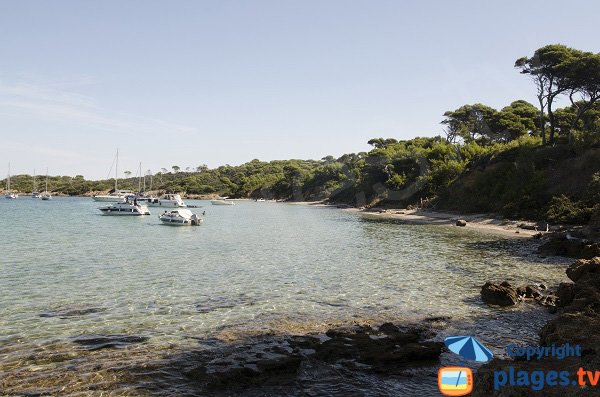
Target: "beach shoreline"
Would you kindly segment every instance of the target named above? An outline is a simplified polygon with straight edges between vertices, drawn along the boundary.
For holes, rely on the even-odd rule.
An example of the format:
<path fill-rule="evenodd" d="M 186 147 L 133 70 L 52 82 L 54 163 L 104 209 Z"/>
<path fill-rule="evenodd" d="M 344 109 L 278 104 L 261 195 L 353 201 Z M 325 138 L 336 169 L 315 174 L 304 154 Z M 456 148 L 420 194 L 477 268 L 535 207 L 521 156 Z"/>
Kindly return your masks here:
<path fill-rule="evenodd" d="M 530 238 L 545 230 L 526 229 L 519 226 L 521 225 L 527 225 L 531 227 L 536 223 L 524 220 L 512 220 L 500 218 L 494 214 L 467 214 L 457 213 L 450 211 L 442 211 L 426 209 L 386 208 L 387 209 L 373 208 L 357 208 L 319 202 L 293 202 L 291 204 L 342 209 L 344 211 L 351 212 L 368 219 L 391 220 L 412 224 L 429 225 L 437 225 L 447 227 L 460 227 L 482 233 L 499 235 L 512 238 Z M 463 220 L 467 222 L 465 226 L 456 226 L 457 220 Z"/>

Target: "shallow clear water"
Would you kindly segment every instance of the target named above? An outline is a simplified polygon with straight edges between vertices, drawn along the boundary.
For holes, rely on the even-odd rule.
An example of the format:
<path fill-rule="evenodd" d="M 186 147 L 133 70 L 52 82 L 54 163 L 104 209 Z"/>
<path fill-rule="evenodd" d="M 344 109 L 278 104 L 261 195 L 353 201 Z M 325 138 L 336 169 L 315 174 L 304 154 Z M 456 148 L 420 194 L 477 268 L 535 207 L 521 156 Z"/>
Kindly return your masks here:
<path fill-rule="evenodd" d="M 54 198 L 51 202 L 31 199 L 0 200 L 0 362 L 14 369 L 28 364 L 13 360 L 40 346 L 69 344 L 71 338 L 84 334 L 129 334 L 150 337 L 144 349 L 160 349 L 194 343 L 194 339 L 267 331 L 290 332 L 317 330 L 328 323 L 367 319 L 401 321 L 416 320 L 429 316 L 452 316 L 455 324 L 463 324 L 466 329 L 479 329 L 493 345 L 513 334 L 511 327 L 522 331 L 524 339 L 534 337 L 534 329 L 526 327 L 527 319 L 518 320 L 522 309 L 499 312 L 480 303 L 479 288 L 487 280 L 508 280 L 516 283 L 543 282 L 551 286 L 565 279 L 561 259 L 541 259 L 531 254 L 534 242 L 474 234 L 467 229 L 366 220 L 352 212 L 329 208 L 273 203 L 239 202 L 234 206 L 211 206 L 209 202 L 190 202 L 204 207 L 193 211 L 207 213 L 201 227 L 173 227 L 161 225 L 157 217 L 160 209 L 151 207 L 151 217 L 103 217 L 90 198 Z M 481 318 L 495 318 L 482 328 Z"/>

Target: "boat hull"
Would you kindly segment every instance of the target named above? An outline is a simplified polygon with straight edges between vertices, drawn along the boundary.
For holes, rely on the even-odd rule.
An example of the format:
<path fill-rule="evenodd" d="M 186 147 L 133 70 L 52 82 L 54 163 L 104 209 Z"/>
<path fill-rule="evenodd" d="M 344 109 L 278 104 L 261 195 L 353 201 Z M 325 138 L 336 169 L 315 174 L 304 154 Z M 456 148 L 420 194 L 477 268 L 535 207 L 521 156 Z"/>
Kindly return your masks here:
<path fill-rule="evenodd" d="M 146 206 L 139 206 L 129 205 L 125 203 L 118 203 L 120 204 L 106 206 L 98 208 L 102 213 L 103 215 L 112 216 L 137 216 L 150 215 L 150 212 Z"/>
<path fill-rule="evenodd" d="M 214 205 L 221 205 L 230 206 L 234 205 L 234 202 L 230 201 L 220 200 L 211 200 L 211 204 Z"/>
<path fill-rule="evenodd" d="M 101 202 L 120 202 L 124 200 L 124 197 L 118 196 L 92 196 L 92 198 L 94 201 Z"/>

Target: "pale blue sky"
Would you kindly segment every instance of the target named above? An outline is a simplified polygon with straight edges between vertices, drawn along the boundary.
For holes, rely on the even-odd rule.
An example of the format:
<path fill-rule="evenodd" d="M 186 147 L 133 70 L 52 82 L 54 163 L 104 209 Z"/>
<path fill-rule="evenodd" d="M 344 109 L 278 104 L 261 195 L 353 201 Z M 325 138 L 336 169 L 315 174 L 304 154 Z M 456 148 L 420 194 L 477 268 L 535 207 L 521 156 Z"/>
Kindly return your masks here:
<path fill-rule="evenodd" d="M 136 170 L 138 162 L 155 171 L 162 167 L 237 164 L 254 159 L 314 158 L 368 150 L 367 140 L 375 136 L 405 138 L 440 134 L 442 114 L 463 104 L 480 102 L 501 108 L 516 99 L 535 100 L 533 83 L 513 69 L 514 60 L 546 44 L 559 42 L 585 50 L 600 52 L 597 29 L 600 3 L 589 1 L 504 1 L 496 3 L 481 1 L 202 1 L 63 1 L 0 1 L 0 171 L 9 160 L 15 173 L 43 172 L 48 165 L 51 174 L 82 175 L 93 178 L 105 178 L 117 147 L 121 153 L 121 170 Z"/>

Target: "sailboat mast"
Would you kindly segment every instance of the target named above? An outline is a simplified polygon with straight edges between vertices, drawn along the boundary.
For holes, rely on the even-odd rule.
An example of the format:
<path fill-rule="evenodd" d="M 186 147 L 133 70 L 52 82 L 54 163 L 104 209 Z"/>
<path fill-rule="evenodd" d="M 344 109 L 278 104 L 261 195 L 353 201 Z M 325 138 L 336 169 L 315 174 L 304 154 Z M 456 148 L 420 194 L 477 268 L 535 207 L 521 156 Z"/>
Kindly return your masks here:
<path fill-rule="evenodd" d="M 119 152 L 117 148 L 116 157 L 115 174 L 115 185 L 114 189 L 116 193 L 117 190 L 117 186 L 118 172 L 118 160 Z"/>
<path fill-rule="evenodd" d="M 8 164 L 8 169 L 7 186 L 7 190 L 10 191 L 10 172 L 11 174 L 10 165 L 10 161 Z"/>
<path fill-rule="evenodd" d="M 36 172 L 34 168 L 33 179 L 33 188 L 32 192 L 36 192 Z"/>
<path fill-rule="evenodd" d="M 45 193 L 49 192 L 48 191 L 48 169 L 47 167 L 46 178 L 45 189 Z"/>
<path fill-rule="evenodd" d="M 141 177 L 142 179 L 141 171 L 142 173 L 141 168 L 142 170 L 141 165 L 142 164 L 140 161 L 139 166 L 139 168 L 138 173 L 139 171 L 138 184 L 138 193 L 141 192 Z"/>

